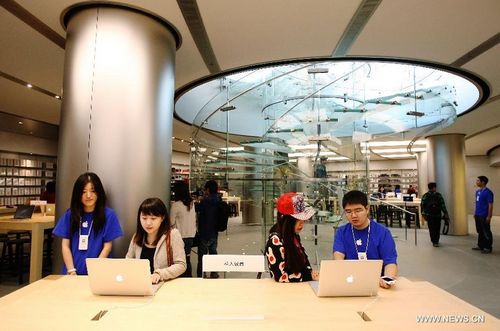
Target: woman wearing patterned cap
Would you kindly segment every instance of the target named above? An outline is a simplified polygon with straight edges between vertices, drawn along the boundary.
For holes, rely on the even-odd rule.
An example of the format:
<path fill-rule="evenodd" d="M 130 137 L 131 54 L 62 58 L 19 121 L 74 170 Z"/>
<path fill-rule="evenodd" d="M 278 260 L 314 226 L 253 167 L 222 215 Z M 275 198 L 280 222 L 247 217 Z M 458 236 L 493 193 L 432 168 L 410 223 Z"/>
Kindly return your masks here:
<path fill-rule="evenodd" d="M 272 227 L 266 245 L 266 254 L 271 275 L 276 282 L 299 282 L 319 279 L 319 272 L 312 270 L 306 253 L 301 243 L 299 234 L 304 225 L 304 221 L 308 220 L 314 215 L 315 211 L 312 207 L 306 205 L 302 195 L 292 192 L 284 194 L 277 199 L 277 210 L 278 212 L 277 221 Z"/>

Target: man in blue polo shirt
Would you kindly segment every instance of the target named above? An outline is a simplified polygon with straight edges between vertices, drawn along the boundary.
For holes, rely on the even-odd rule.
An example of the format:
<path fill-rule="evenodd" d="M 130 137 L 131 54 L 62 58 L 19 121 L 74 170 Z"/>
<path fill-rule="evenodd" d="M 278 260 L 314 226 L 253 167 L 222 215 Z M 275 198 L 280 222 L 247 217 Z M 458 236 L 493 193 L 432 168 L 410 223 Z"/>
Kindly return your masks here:
<path fill-rule="evenodd" d="M 479 176 L 476 181 L 478 188 L 475 195 L 476 199 L 475 212 L 474 216 L 476 227 L 478 234 L 478 246 L 471 249 L 476 250 L 480 250 L 481 253 L 488 254 L 492 252 L 492 247 L 493 239 L 490 225 L 493 211 L 494 194 L 490 189 L 486 187 L 489 179 L 485 176 Z"/>
<path fill-rule="evenodd" d="M 350 191 L 343 196 L 342 205 L 346 214 L 349 223 L 338 228 L 333 245 L 333 259 L 349 259 L 370 260 L 379 259 L 383 260 L 383 266 L 382 275 L 395 279 L 397 275 L 397 255 L 395 243 L 389 230 L 385 227 L 373 221 L 369 221 L 368 214 L 369 210 L 368 205 L 368 200 L 366 194 L 360 191 Z M 389 288 L 392 283 L 388 283 L 381 278 L 379 282 L 380 286 L 384 288 Z"/>

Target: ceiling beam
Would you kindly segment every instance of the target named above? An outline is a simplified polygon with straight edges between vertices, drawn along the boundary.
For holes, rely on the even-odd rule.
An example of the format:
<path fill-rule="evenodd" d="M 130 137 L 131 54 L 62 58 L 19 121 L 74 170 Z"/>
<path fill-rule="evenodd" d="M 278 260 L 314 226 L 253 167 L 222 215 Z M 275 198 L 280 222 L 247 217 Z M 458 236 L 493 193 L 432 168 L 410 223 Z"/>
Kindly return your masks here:
<path fill-rule="evenodd" d="M 350 49 L 369 20 L 378 7 L 382 0 L 363 0 L 360 4 L 358 8 L 348 24 L 346 29 L 340 39 L 333 51 L 331 57 L 341 57 L 346 56 Z"/>
<path fill-rule="evenodd" d="M 219 73 L 221 70 L 216 57 L 214 53 L 199 10 L 196 0 L 177 0 L 177 2 L 194 41 L 210 73 L 213 74 Z"/>
<path fill-rule="evenodd" d="M 493 36 L 482 43 L 468 52 L 464 55 L 450 64 L 453 66 L 460 67 L 474 59 L 500 43 L 500 33 L 498 33 Z"/>
<path fill-rule="evenodd" d="M 2 71 L 0 71 L 0 77 L 4 78 L 20 85 L 22 85 L 25 87 L 27 87 L 29 83 L 30 87 L 29 88 L 38 92 L 45 94 L 49 96 L 60 100 L 61 96 L 40 87 L 32 84 L 32 83 L 24 81 L 18 78 L 8 74 Z"/>
<path fill-rule="evenodd" d="M 12 14 L 32 28 L 63 49 L 65 48 L 65 39 L 55 31 L 32 14 L 23 7 L 16 2 L 12 0 L 1 0 L 0 5 Z"/>

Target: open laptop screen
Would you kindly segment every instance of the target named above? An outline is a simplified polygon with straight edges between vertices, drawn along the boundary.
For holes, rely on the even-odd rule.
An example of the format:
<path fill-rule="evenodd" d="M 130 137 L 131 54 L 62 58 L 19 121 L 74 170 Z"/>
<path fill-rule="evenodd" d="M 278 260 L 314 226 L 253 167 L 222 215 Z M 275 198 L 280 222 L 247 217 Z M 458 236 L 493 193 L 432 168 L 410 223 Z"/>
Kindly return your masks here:
<path fill-rule="evenodd" d="M 316 282 L 310 282 L 310 285 L 318 296 L 373 296 L 378 293 L 379 285 L 379 280 L 382 268 L 382 260 L 322 260 L 320 268 L 320 279 Z"/>
<path fill-rule="evenodd" d="M 18 205 L 14 217 L 14 219 L 29 219 L 32 217 L 34 210 L 35 206 L 31 205 Z"/>
<path fill-rule="evenodd" d="M 115 295 L 144 296 L 153 295 L 163 283 L 151 284 L 151 277 L 149 260 L 143 259 L 97 258 L 87 258 L 86 261 L 91 292 L 98 295 Z"/>

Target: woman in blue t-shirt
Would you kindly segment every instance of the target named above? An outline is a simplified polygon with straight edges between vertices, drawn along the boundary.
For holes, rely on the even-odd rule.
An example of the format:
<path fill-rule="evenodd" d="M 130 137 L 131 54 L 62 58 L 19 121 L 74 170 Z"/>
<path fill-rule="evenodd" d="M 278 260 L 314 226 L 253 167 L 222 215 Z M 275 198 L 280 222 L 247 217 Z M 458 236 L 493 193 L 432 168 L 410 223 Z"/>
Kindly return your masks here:
<path fill-rule="evenodd" d="M 110 208 L 106 207 L 106 195 L 102 184 L 98 176 L 94 173 L 88 172 L 79 176 L 75 182 L 73 188 L 70 208 L 65 213 L 59 220 L 53 232 L 54 235 L 62 238 L 62 253 L 64 264 L 62 271 L 63 274 L 74 275 L 86 275 L 87 271 L 85 258 L 105 258 L 110 255 L 113 240 L 123 235 L 119 221 L 114 211 Z"/>

